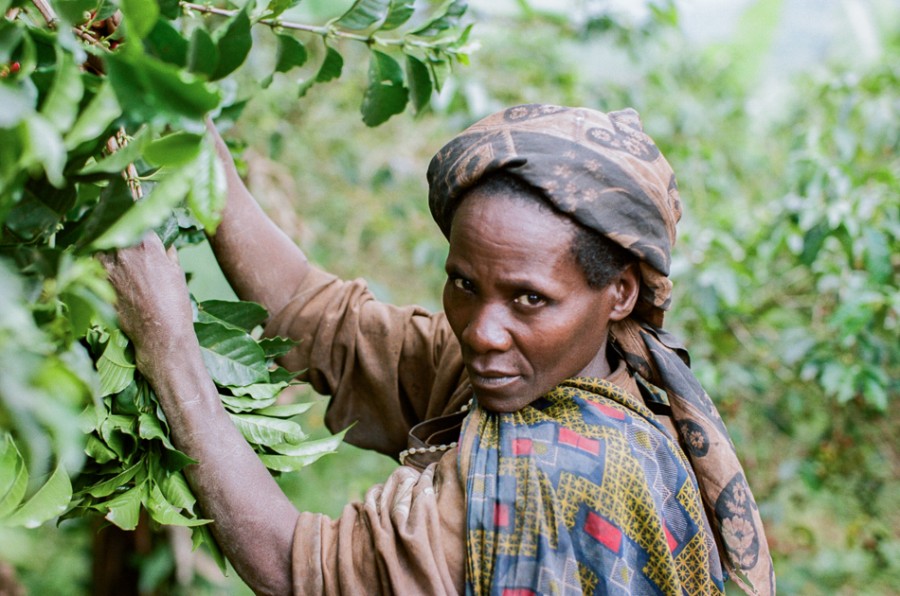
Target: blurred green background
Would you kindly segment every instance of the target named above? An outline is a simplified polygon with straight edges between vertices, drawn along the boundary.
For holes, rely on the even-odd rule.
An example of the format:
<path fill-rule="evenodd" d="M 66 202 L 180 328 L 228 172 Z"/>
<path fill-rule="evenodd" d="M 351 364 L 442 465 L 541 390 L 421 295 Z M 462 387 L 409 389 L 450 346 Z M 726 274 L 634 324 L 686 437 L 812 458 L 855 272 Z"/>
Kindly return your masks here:
<path fill-rule="evenodd" d="M 891 414 L 900 381 L 900 332 L 898 326 L 900 251 L 900 7 L 891 2 L 762 0 L 757 2 L 630 3 L 626 2 L 470 2 L 477 50 L 470 66 L 455 71 L 428 113 L 416 119 L 404 114 L 375 129 L 365 128 L 357 114 L 363 69 L 349 73 L 359 81 L 314 88 L 306 99 L 295 101 L 291 79 L 278 80 L 267 94 L 254 98 L 228 137 L 247 143 L 242 155 L 245 177 L 258 200 L 319 265 L 346 278 L 364 277 L 381 300 L 439 308 L 446 245 L 427 212 L 424 172 L 431 155 L 449 138 L 481 116 L 516 103 L 542 102 L 610 109 L 634 106 L 676 171 L 686 211 L 675 253 L 675 304 L 666 324 L 687 341 L 699 376 L 716 400 L 741 455 L 767 525 L 782 594 L 892 594 L 900 587 L 900 535 L 897 417 Z M 348 447 L 281 482 L 300 508 L 334 514 L 393 469 L 392 460 Z M 308 428 L 319 424 L 320 414 L 305 421 Z"/>
<path fill-rule="evenodd" d="M 666 325 L 688 343 L 695 369 L 728 425 L 767 524 L 781 594 L 896 594 L 900 588 L 900 423 L 896 414 L 900 380 L 900 6 L 894 0 L 796 0 L 645 2 L 572 0 L 508 1 L 472 0 L 469 13 L 474 23 L 472 64 L 451 74 L 427 112 L 415 118 L 405 113 L 372 130 L 364 126 L 357 111 L 365 79 L 364 60 L 353 61 L 355 47 L 341 47 L 349 66 L 340 82 L 316 86 L 298 100 L 296 80 L 280 74 L 266 92 L 254 96 L 226 137 L 232 142 L 249 187 L 266 210 L 319 265 L 346 278 L 364 277 L 381 300 L 439 308 L 446 244 L 428 214 L 424 173 L 431 155 L 452 136 L 483 115 L 516 103 L 538 102 L 580 105 L 606 110 L 633 106 L 677 173 L 685 210 L 674 255 L 675 302 Z M 280 481 L 299 508 L 333 514 L 391 472 L 394 461 L 344 445 L 340 452 Z M 73 593 L 86 582 L 90 564 L 83 532 L 64 524 L 61 530 L 21 531 L 14 554 L 1 550 L 33 593 Z M 215 270 L 208 249 L 200 245 L 182 256 L 198 298 L 226 296 L 229 290 Z M 224 580 L 211 573 L 187 593 L 246 593 L 234 575 Z M 237 76 L 255 78 L 273 58 L 260 42 Z M 312 433 L 321 433 L 325 401 L 301 388 L 295 399 L 317 399 L 319 406 L 301 421 Z M 297 17 L 341 12 L 338 3 L 310 0 L 300 4 Z M 167 566 L 164 555 L 144 563 L 149 575 Z M 44 572 L 47 558 L 54 560 L 52 575 Z"/>

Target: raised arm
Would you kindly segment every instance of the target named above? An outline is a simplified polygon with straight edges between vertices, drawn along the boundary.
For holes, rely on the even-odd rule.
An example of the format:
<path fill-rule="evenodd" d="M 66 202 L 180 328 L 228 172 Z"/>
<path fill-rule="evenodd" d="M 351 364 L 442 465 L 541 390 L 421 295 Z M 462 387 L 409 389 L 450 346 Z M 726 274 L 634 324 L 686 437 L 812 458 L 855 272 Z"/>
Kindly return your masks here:
<path fill-rule="evenodd" d="M 119 296 L 118 309 L 122 328 L 134 343 L 138 368 L 147 377 L 157 394 L 167 418 L 175 445 L 199 463 L 186 467 L 186 474 L 205 515 L 213 520 L 212 530 L 224 552 L 240 575 L 255 592 L 265 594 L 291 593 L 291 548 L 294 527 L 299 514 L 232 423 L 222 406 L 215 386 L 205 368 L 193 328 L 191 310 L 184 274 L 173 258 L 169 258 L 158 238 L 152 234 L 140 245 L 102 257 L 109 277 Z"/>
<path fill-rule="evenodd" d="M 306 257 L 296 244 L 266 215 L 251 195 L 236 171 L 233 160 L 222 138 L 211 123 L 208 128 L 216 143 L 217 154 L 225 167 L 228 191 L 228 198 L 221 223 L 209 242 L 226 277 L 234 290 L 241 299 L 260 303 L 273 315 L 281 310 L 305 276 L 309 266 Z"/>

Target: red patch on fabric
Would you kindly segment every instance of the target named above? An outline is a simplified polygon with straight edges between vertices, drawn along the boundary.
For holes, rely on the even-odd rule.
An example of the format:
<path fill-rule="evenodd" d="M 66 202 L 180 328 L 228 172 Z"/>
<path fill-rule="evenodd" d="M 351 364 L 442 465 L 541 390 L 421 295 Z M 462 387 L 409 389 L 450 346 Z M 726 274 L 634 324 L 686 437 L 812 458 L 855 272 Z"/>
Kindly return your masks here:
<path fill-rule="evenodd" d="M 599 454 L 600 448 L 600 442 L 597 440 L 586 438 L 569 429 L 561 428 L 558 437 L 559 442 L 591 453 L 595 455 Z"/>
<path fill-rule="evenodd" d="M 590 404 L 599 410 L 601 414 L 602 414 L 608 418 L 614 418 L 617 420 L 625 420 L 625 412 L 615 409 L 614 407 L 591 400 Z"/>
<path fill-rule="evenodd" d="M 560 428 L 559 433 L 558 439 L 560 443 L 569 445 L 573 446 L 577 446 L 579 437 L 579 435 L 573 431 L 569 429 L 565 428 Z"/>
<path fill-rule="evenodd" d="M 536 596 L 536 592 L 528 589 L 520 588 L 512 589 L 514 588 L 505 588 L 502 592 L 502 596 Z"/>
<path fill-rule="evenodd" d="M 674 552 L 678 546 L 678 542 L 675 538 L 670 532 L 667 526 L 664 525 L 663 527 L 670 552 Z"/>
<path fill-rule="evenodd" d="M 494 515 L 495 527 L 505 527 L 509 525 L 509 508 L 506 504 L 500 503 L 496 503 Z"/>
<path fill-rule="evenodd" d="M 533 449 L 533 443 L 531 439 L 514 439 L 512 443 L 513 452 L 515 456 L 522 455 L 528 455 L 532 453 Z"/>
<path fill-rule="evenodd" d="M 625 413 L 617 409 L 607 405 L 598 403 L 592 404 L 601 412 L 607 417 L 619 420 L 624 420 L 626 416 Z"/>
<path fill-rule="evenodd" d="M 584 527 L 584 531 L 593 537 L 613 552 L 619 553 L 621 546 L 622 536 L 622 532 L 617 528 L 597 514 L 589 511 Z"/>

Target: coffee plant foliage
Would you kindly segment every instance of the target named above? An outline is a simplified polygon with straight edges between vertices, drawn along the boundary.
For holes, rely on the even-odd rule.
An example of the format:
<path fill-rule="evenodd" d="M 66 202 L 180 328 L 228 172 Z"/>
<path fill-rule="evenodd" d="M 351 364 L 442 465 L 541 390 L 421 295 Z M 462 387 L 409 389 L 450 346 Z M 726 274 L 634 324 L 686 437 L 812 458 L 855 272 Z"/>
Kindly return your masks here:
<path fill-rule="evenodd" d="M 359 90 L 359 110 L 364 124 L 374 127 L 405 110 L 424 111 L 452 65 L 468 59 L 464 0 L 418 3 L 408 0 L 357 0 L 334 18 L 303 23 L 290 17 L 299 0 L 198 4 L 175 0 L 0 0 L 0 199 L 0 525 L 33 527 L 53 518 L 98 514 L 123 529 L 135 529 L 143 509 L 155 523 L 193 527 L 195 543 L 212 541 L 181 470 L 192 461 L 170 443 L 166 420 L 150 387 L 136 369 L 129 340 L 117 329 L 114 295 L 94 254 L 133 244 L 153 230 L 169 245 L 186 246 L 215 230 L 225 198 L 224 174 L 206 127 L 208 119 L 226 124 L 238 115 L 249 97 L 264 91 L 276 77 L 292 78 L 298 100 L 314 85 L 338 80 L 346 69 L 367 68 L 366 85 Z M 205 362 L 232 420 L 273 473 L 295 470 L 334 450 L 342 436 L 309 440 L 294 418 L 310 404 L 282 405 L 275 400 L 296 376 L 273 363 L 294 345 L 283 338 L 260 338 L 259 330 L 268 313 L 258 304 L 210 300 L 194 303 L 194 324 Z M 269 72 L 237 76 L 255 47 L 275 48 Z M 365 48 L 368 64 L 344 63 L 344 48 L 352 43 Z"/>

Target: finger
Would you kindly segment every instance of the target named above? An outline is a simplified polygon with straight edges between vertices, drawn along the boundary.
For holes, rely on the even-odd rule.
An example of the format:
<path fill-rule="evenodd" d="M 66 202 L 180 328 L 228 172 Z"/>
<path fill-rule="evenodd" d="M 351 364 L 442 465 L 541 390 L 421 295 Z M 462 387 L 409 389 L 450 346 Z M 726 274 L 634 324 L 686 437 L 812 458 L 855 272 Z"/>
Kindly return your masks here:
<path fill-rule="evenodd" d="M 178 252 L 176 248 L 173 243 L 166 251 L 166 254 L 170 262 L 180 268 L 180 264 L 178 256 Z"/>

